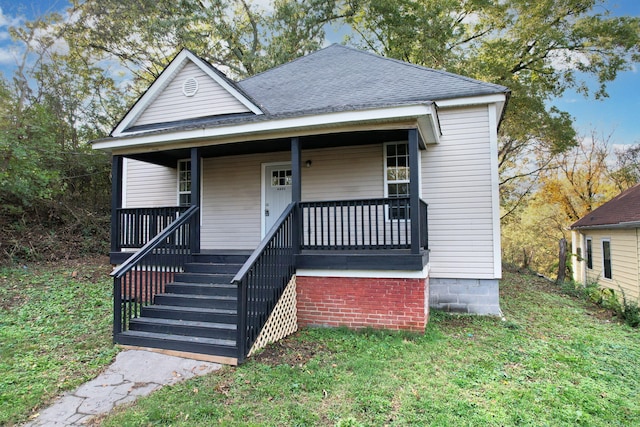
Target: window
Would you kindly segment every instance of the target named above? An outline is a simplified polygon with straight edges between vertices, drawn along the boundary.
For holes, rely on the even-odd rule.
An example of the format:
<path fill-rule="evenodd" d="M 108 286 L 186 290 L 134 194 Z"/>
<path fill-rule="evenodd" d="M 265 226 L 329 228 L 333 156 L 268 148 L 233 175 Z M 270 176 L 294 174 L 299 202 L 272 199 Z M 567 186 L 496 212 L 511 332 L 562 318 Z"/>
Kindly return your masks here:
<path fill-rule="evenodd" d="M 178 160 L 178 202 L 179 206 L 191 206 L 191 169 L 190 160 Z"/>
<path fill-rule="evenodd" d="M 611 255 L 610 242 L 609 240 L 604 240 L 603 238 L 602 242 L 603 262 L 603 274 L 605 279 L 611 279 L 612 277 Z"/>
<path fill-rule="evenodd" d="M 586 256 L 587 268 L 589 269 L 593 269 L 592 245 L 592 239 L 587 237 L 586 242 Z"/>
<path fill-rule="evenodd" d="M 292 185 L 292 169 L 283 169 L 281 170 L 272 170 L 271 185 L 273 187 L 278 187 L 278 188 L 290 186 Z"/>
<path fill-rule="evenodd" d="M 399 142 L 395 143 L 389 143 L 385 144 L 385 173 L 386 197 L 393 198 L 405 198 L 409 197 L 409 182 L 410 178 L 409 169 L 409 160 L 408 143 L 404 142 Z M 389 219 L 409 219 L 409 207 L 407 201 L 390 206 L 388 214 Z"/>

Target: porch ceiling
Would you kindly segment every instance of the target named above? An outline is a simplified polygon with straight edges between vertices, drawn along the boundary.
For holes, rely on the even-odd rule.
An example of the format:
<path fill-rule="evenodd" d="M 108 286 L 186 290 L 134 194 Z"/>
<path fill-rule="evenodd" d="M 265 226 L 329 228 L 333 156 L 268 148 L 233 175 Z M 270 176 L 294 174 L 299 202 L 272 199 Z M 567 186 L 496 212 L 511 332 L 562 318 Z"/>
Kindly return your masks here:
<path fill-rule="evenodd" d="M 408 137 L 406 129 L 390 130 L 358 131 L 300 137 L 301 150 L 373 144 L 380 144 L 385 142 L 406 140 Z M 228 156 L 244 154 L 290 151 L 291 147 L 291 138 L 279 138 L 275 139 L 242 142 L 219 145 L 201 146 L 201 154 L 203 158 Z M 189 158 L 191 146 L 185 148 L 126 155 L 126 157 L 146 162 L 175 168 L 179 159 Z"/>

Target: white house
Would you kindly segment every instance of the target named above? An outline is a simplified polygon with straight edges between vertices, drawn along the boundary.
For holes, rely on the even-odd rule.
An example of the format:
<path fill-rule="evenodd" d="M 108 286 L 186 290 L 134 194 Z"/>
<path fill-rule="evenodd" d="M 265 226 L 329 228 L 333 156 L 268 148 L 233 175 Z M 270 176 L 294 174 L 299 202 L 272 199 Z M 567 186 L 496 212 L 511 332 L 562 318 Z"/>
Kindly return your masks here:
<path fill-rule="evenodd" d="M 239 82 L 230 81 L 217 69 L 188 50 L 182 50 L 107 137 L 95 142 L 93 147 L 113 154 L 113 192 L 112 263 L 121 265 L 114 271 L 116 295 L 114 336 L 117 343 L 209 355 L 230 363 L 240 363 L 255 345 L 290 333 L 299 325 L 374 327 L 423 331 L 430 307 L 459 312 L 499 315 L 498 280 L 501 276 L 497 142 L 497 131 L 510 92 L 504 87 L 375 55 L 340 45 L 334 45 Z"/>

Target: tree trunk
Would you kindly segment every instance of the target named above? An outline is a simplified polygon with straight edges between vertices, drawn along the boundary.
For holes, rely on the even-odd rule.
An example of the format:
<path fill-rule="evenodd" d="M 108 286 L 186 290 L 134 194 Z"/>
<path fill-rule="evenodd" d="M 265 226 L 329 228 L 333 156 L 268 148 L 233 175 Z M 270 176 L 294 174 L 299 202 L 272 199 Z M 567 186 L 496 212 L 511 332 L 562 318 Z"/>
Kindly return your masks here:
<path fill-rule="evenodd" d="M 556 283 L 560 284 L 564 283 L 565 279 L 566 272 L 567 242 L 566 238 L 562 238 L 559 242 L 559 258 L 558 273 Z"/>

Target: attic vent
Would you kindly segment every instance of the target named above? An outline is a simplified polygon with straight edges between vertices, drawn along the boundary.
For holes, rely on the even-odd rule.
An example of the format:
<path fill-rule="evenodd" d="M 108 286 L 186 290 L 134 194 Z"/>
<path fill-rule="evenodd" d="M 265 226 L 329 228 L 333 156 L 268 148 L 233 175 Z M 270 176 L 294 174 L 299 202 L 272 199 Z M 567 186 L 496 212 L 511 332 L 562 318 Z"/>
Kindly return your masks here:
<path fill-rule="evenodd" d="M 198 82 L 195 78 L 191 77 L 191 78 L 186 79 L 183 84 L 183 94 L 188 97 L 194 96 L 197 93 L 198 89 Z"/>

